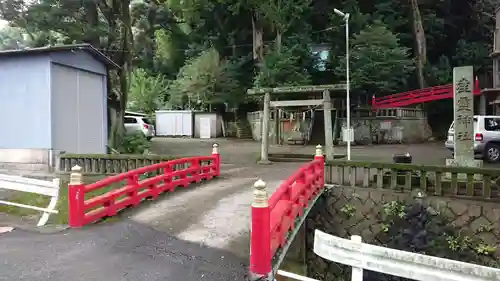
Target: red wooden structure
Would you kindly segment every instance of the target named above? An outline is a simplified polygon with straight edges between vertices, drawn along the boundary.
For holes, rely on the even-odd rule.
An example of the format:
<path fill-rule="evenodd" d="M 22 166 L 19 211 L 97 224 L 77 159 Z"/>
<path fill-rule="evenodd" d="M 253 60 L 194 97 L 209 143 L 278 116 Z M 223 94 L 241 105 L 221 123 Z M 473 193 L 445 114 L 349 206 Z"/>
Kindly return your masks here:
<path fill-rule="evenodd" d="M 217 144 L 214 144 L 212 155 L 183 158 L 147 166 L 109 177 L 91 184 L 82 184 L 81 175 L 78 171 L 79 167 L 73 170 L 68 188 L 68 194 L 69 214 L 68 223 L 70 227 L 80 227 L 97 221 L 102 218 L 116 215 L 118 211 L 131 206 L 137 206 L 146 198 L 156 199 L 160 194 L 167 191 L 171 192 L 178 187 L 187 187 L 189 184 L 211 179 L 220 175 L 220 159 Z M 111 191 L 93 197 L 90 193 L 99 189 L 112 187 Z M 140 177 L 154 175 L 144 179 Z"/>
<path fill-rule="evenodd" d="M 374 95 L 372 98 L 372 109 L 403 107 L 415 104 L 423 103 L 431 101 L 444 99 L 453 98 L 453 85 L 451 84 L 445 85 L 432 87 L 405 92 L 377 98 Z M 476 77 L 473 93 L 475 96 L 480 94 L 478 79 Z"/>
<path fill-rule="evenodd" d="M 254 200 L 252 204 L 251 219 L 250 254 L 250 273 L 255 276 L 267 276 L 271 271 L 271 261 L 278 249 L 287 243 L 286 238 L 287 233 L 294 228 L 294 223 L 296 218 L 302 216 L 304 211 L 308 206 L 309 201 L 314 198 L 324 186 L 324 158 L 321 147 L 322 146 L 318 146 L 314 160 L 303 165 L 281 184 L 275 192 L 267 200 L 266 184 L 260 180 L 255 183 Z"/>

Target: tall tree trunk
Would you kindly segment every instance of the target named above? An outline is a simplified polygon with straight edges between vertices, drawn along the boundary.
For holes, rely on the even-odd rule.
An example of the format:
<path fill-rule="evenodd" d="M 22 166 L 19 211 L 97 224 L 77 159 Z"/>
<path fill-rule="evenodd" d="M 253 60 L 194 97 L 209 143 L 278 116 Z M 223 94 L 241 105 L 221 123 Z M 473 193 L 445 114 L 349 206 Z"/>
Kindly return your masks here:
<path fill-rule="evenodd" d="M 415 44 L 415 53 L 417 61 L 417 76 L 420 89 L 421 88 L 425 88 L 426 86 L 424 70 L 427 60 L 426 40 L 423 26 L 421 14 L 419 9 L 418 0 L 409 0 L 410 5 L 413 24 L 413 29 Z"/>
<path fill-rule="evenodd" d="M 276 51 L 279 53 L 281 53 L 282 47 L 282 33 L 280 29 L 277 29 L 276 34 L 275 42 L 276 46 Z"/>
<path fill-rule="evenodd" d="M 99 21 L 98 6 L 97 2 L 93 1 L 84 1 L 83 3 L 85 11 L 86 28 L 85 37 L 83 41 L 92 45 L 95 47 L 100 47 L 100 40 L 99 35 L 97 31 L 99 27 Z"/>
<path fill-rule="evenodd" d="M 232 34 L 230 38 L 231 52 L 232 56 L 235 57 L 237 56 L 236 39 L 236 35 L 234 34 Z"/>
<path fill-rule="evenodd" d="M 129 83 L 130 69 L 132 62 L 132 55 L 131 55 L 133 43 L 132 36 L 131 18 L 130 9 L 130 0 L 123 0 L 119 1 L 113 1 L 113 11 L 118 11 L 120 12 L 107 18 L 110 22 L 110 26 L 114 26 L 119 28 L 118 44 L 117 49 L 113 58 L 120 67 L 117 71 L 117 79 L 112 81 L 117 83 L 117 87 L 110 91 L 111 97 L 107 100 L 110 102 L 108 111 L 111 125 L 108 143 L 111 147 L 116 148 L 121 144 L 124 134 L 124 127 L 123 120 L 128 99 Z"/>
<path fill-rule="evenodd" d="M 264 60 L 264 51 L 263 32 L 264 34 L 261 16 L 257 13 L 259 12 L 254 12 L 254 14 L 252 18 L 253 48 L 253 56 L 254 60 L 256 60 L 259 65 L 259 67 L 262 67 Z"/>

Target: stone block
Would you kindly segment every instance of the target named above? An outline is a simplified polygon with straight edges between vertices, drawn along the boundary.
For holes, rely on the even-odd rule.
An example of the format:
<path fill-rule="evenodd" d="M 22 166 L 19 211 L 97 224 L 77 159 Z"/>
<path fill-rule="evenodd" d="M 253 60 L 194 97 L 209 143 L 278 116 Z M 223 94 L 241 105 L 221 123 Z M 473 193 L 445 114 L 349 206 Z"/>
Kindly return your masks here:
<path fill-rule="evenodd" d="M 455 202 L 451 202 L 448 206 L 451 210 L 455 216 L 460 216 L 464 214 L 468 211 L 469 206 L 463 202 L 457 201 Z"/>
<path fill-rule="evenodd" d="M 406 183 L 406 177 L 405 172 L 400 172 L 396 177 L 396 184 L 398 188 L 398 189 L 403 190 L 404 187 Z M 412 187 L 416 187 L 420 186 L 420 177 L 417 173 L 413 173 L 411 177 L 411 185 Z M 382 182 L 385 187 L 389 187 L 391 183 L 391 177 L 390 173 L 388 173 L 384 175 L 383 176 Z M 378 175 L 374 175 L 372 183 L 375 184 L 377 181 Z M 430 184 L 429 180 L 427 180 L 428 185 Z"/>
<path fill-rule="evenodd" d="M 458 160 L 456 159 L 446 159 L 445 165 L 449 167 L 465 167 L 478 168 L 482 168 L 483 166 L 483 162 L 482 160 L 470 159 L 466 159 L 462 158 Z M 447 180 L 451 179 L 451 173 L 445 172 L 447 173 L 443 173 L 443 180 Z M 478 174 L 475 174 L 474 176 L 474 180 L 482 181 L 482 175 Z M 458 174 L 457 176 L 459 180 L 466 180 L 466 175 L 464 174 Z"/>
<path fill-rule="evenodd" d="M 314 234 L 314 229 L 319 229 L 340 237 L 347 238 L 351 235 L 361 235 L 364 242 L 381 245 L 392 240 L 392 234 L 382 232 L 383 225 L 388 222 L 383 221 L 383 208 L 384 204 L 395 200 L 409 203 L 413 200 L 409 193 L 400 193 L 387 189 L 355 188 L 344 188 L 353 191 L 348 194 L 358 194 L 360 198 L 354 197 L 348 199 L 344 197 L 345 202 L 352 205 L 356 208 L 355 217 L 348 218 L 340 214 L 338 210 L 332 211 L 333 205 L 314 206 L 318 211 L 314 219 L 314 224 L 308 225 L 307 261 L 308 269 L 314 271 L 316 267 L 317 259 L 312 251 L 312 246 Z M 444 222 L 449 227 L 455 227 L 456 235 L 468 236 L 474 240 L 474 247 L 479 243 L 484 243 L 490 246 L 500 245 L 500 204 L 471 199 L 461 199 L 444 196 L 430 196 L 424 198 L 424 204 L 431 208 L 441 216 L 445 218 Z M 327 267 L 320 270 L 322 274 L 320 280 L 335 280 L 337 279 L 325 279 L 324 276 L 331 276 L 340 277 L 338 280 L 344 280 L 345 276 L 341 275 L 341 269 L 334 263 L 328 263 Z M 365 190 L 369 190 L 369 200 L 358 200 L 365 195 L 362 195 Z M 495 256 L 500 258 L 500 251 L 496 251 Z M 495 257 L 485 257 L 485 260 L 495 259 Z M 452 255 L 445 258 L 454 258 Z M 327 202 L 327 199 L 319 202 Z"/>
<path fill-rule="evenodd" d="M 500 209 L 487 207 L 489 208 L 483 208 L 483 215 L 491 222 L 500 222 Z"/>
<path fill-rule="evenodd" d="M 484 217 L 485 216 L 482 216 L 478 217 L 471 222 L 469 226 L 471 230 L 475 233 L 490 232 L 489 228 L 491 227 L 491 222 Z"/>
<path fill-rule="evenodd" d="M 366 201 L 370 196 L 370 190 L 366 189 L 358 189 L 354 194 L 353 192 L 353 197 L 355 197 L 359 199 L 362 202 Z"/>
<path fill-rule="evenodd" d="M 471 232 L 469 227 L 468 229 L 468 227 L 473 218 L 471 218 L 468 214 L 464 214 L 455 218 L 452 222 L 453 227 L 460 229 L 466 230 L 470 230 L 468 231 Z"/>
<path fill-rule="evenodd" d="M 371 190 L 370 193 L 370 198 L 375 202 L 381 202 L 383 194 L 383 191 L 377 190 Z"/>
<path fill-rule="evenodd" d="M 467 194 L 467 186 L 468 184 L 467 179 L 457 179 L 457 191 L 453 190 L 451 180 L 449 179 L 443 179 L 441 183 L 442 183 L 442 187 L 443 195 L 447 195 L 456 196 L 454 195 L 466 196 Z M 483 193 L 483 181 L 480 181 L 474 180 L 473 185 L 473 196 L 481 196 Z"/>

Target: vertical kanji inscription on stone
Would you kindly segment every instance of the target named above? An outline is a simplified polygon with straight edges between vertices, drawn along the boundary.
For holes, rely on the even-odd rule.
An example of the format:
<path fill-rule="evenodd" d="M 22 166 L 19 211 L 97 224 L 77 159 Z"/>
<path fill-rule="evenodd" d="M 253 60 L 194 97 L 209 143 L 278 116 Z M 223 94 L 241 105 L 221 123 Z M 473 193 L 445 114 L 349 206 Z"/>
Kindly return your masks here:
<path fill-rule="evenodd" d="M 465 163 L 475 158 L 473 149 L 474 141 L 473 114 L 474 114 L 473 99 L 473 66 L 466 66 L 464 67 L 458 67 L 454 68 L 453 73 L 454 111 L 454 130 L 455 152 L 455 160 L 459 163 Z"/>

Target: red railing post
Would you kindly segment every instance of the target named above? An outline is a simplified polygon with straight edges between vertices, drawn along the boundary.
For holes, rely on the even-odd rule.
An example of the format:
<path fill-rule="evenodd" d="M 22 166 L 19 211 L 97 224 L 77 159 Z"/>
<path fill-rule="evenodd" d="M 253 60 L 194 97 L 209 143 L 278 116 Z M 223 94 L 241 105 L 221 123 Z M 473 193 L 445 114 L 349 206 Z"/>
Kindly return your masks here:
<path fill-rule="evenodd" d="M 77 165 L 72 168 L 72 172 L 70 176 L 70 181 L 68 185 L 68 225 L 71 227 L 82 227 L 84 224 L 84 197 L 85 185 L 83 184 L 81 171 L 82 169 Z"/>
<path fill-rule="evenodd" d="M 473 91 L 474 94 L 478 94 L 482 91 L 480 89 L 478 77 L 476 75 L 475 80 Z"/>
<path fill-rule="evenodd" d="M 200 182 L 201 177 L 200 166 L 200 160 L 196 157 L 192 159 L 189 167 L 192 171 L 191 174 L 191 178 L 192 176 L 191 182 Z"/>
<path fill-rule="evenodd" d="M 212 156 L 214 157 L 215 173 L 214 177 L 220 176 L 220 162 L 219 145 L 216 143 L 214 143 L 212 147 Z"/>
<path fill-rule="evenodd" d="M 319 184 L 321 184 L 321 188 L 325 187 L 324 186 L 325 171 L 324 170 L 324 161 L 325 159 L 323 154 L 323 150 L 321 145 L 317 145 L 316 148 L 314 159 L 320 163 L 319 166 L 320 171 L 321 169 L 321 177 L 319 180 Z"/>
<path fill-rule="evenodd" d="M 267 185 L 264 181 L 259 180 L 254 183 L 253 201 L 251 207 L 251 223 L 250 246 L 250 270 L 251 278 L 255 280 L 262 280 L 258 278 L 266 277 L 267 278 L 271 272 L 271 247 L 270 224 L 270 211 L 268 202 Z"/>

